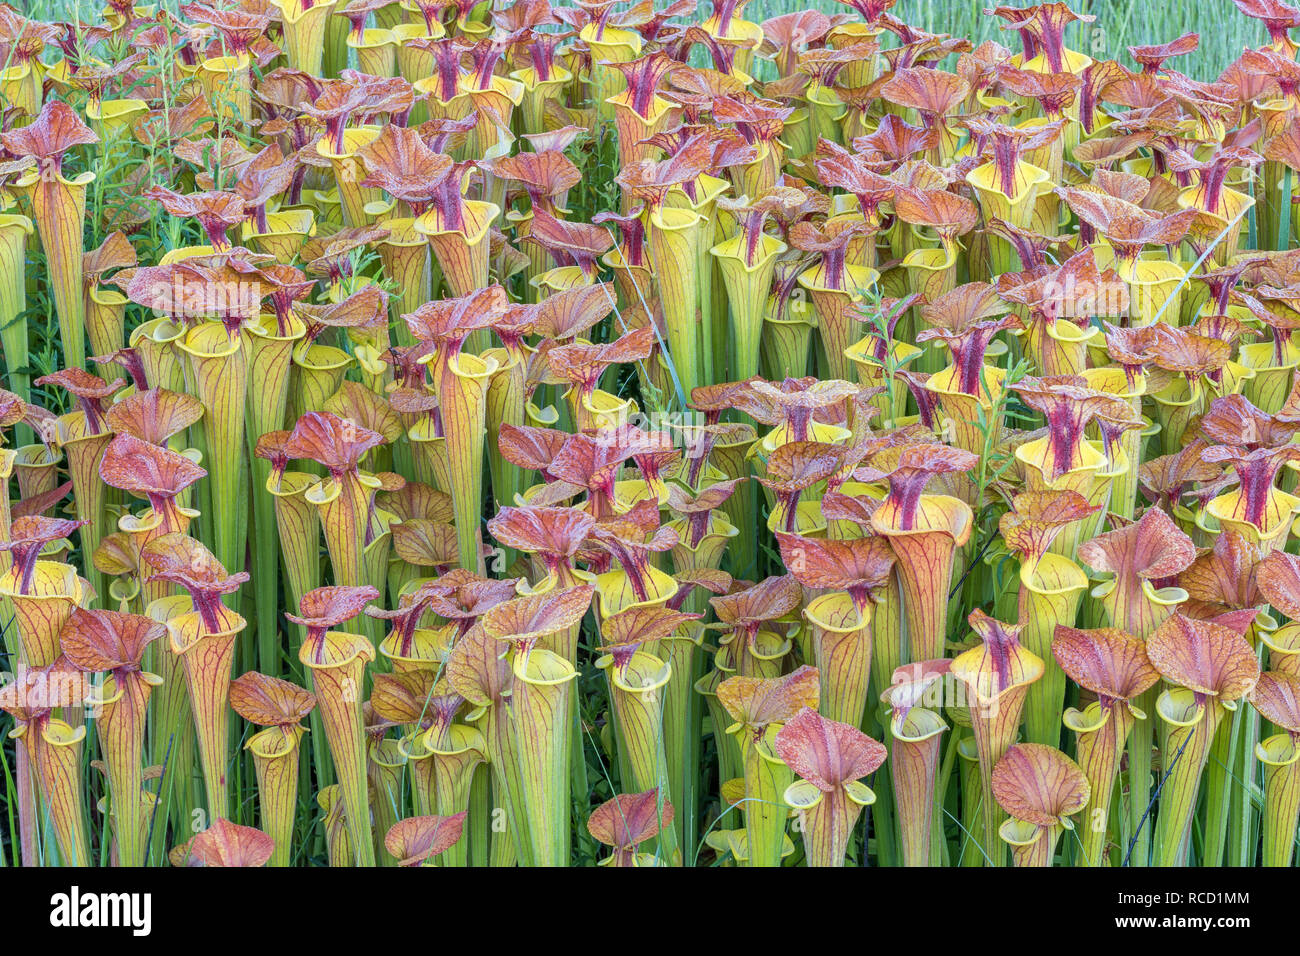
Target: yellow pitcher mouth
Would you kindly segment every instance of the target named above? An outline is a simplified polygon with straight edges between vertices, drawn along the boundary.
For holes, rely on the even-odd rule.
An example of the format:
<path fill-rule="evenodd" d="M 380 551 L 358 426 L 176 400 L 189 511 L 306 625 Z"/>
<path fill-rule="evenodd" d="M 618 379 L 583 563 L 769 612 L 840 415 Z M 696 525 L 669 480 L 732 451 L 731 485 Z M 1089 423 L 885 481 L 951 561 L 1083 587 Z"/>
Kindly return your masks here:
<path fill-rule="evenodd" d="M 871 609 L 869 604 L 863 611 L 858 609 L 850 596 L 844 592 L 833 592 L 821 595 L 810 602 L 804 609 L 803 614 L 809 622 L 822 630 L 844 634 L 860 631 L 868 627 L 871 621 Z"/>
<path fill-rule="evenodd" d="M 640 54 L 643 43 L 642 36 L 634 31 L 608 26 L 597 36 L 597 24 L 587 23 L 580 31 L 579 35 L 581 40 L 590 46 L 596 61 L 603 60 L 621 62 L 629 62 Z"/>
<path fill-rule="evenodd" d="M 487 236 L 492 224 L 501 214 L 500 207 L 492 203 L 475 200 L 465 200 L 463 204 L 464 208 L 464 225 L 457 229 L 448 228 L 440 211 L 431 210 L 416 218 L 412 227 L 416 233 L 427 236 L 462 235 L 467 246 L 474 247 Z"/>
<path fill-rule="evenodd" d="M 390 45 L 397 45 L 399 41 L 395 32 L 389 29 L 373 28 L 365 28 L 360 38 L 356 38 L 350 32 L 346 40 L 348 46 L 355 49 L 375 49 Z"/>
<path fill-rule="evenodd" d="M 1300 759 L 1300 746 L 1293 735 L 1289 733 L 1280 733 L 1269 737 L 1255 745 L 1255 753 L 1260 762 L 1271 767 L 1287 767 L 1295 765 Z"/>
<path fill-rule="evenodd" d="M 1003 209 L 1014 211 L 1022 210 L 1031 205 L 1051 179 L 1049 172 L 1022 160 L 1017 162 L 1013 174 L 1013 186 L 1010 195 L 997 183 L 997 165 L 990 161 L 968 172 L 965 181 L 978 191 L 982 199 L 995 201 L 1001 197 Z M 1011 220 L 1023 225 L 1028 225 L 1017 220 Z"/>
<path fill-rule="evenodd" d="M 310 7 L 305 7 L 302 0 L 270 0 L 280 10 L 282 18 L 287 24 L 295 24 L 312 14 L 331 13 L 338 0 L 318 0 Z"/>

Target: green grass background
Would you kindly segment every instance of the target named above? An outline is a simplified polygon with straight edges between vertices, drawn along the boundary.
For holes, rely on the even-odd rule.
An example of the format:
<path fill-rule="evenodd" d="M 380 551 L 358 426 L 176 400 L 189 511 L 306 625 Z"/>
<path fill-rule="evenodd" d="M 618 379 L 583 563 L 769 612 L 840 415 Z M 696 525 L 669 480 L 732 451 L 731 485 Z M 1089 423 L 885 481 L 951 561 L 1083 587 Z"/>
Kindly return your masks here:
<path fill-rule="evenodd" d="M 1247 46 L 1261 46 L 1268 38 L 1261 24 L 1240 14 L 1229 0 L 1079 0 L 1072 5 L 1077 12 L 1093 14 L 1097 20 L 1091 24 L 1076 24 L 1067 31 L 1068 46 L 1098 58 L 1116 58 L 1132 67 L 1126 52 L 1127 45 L 1165 42 L 1190 31 L 1201 34 L 1201 46 L 1195 53 L 1172 64 L 1198 79 L 1211 81 Z M 999 29 L 1003 21 L 983 13 L 987 0 L 900 0 L 892 12 L 911 24 L 925 30 L 969 37 L 977 44 L 991 38 L 1018 50 L 1018 36 Z M 19 9 L 39 19 L 54 20 L 78 16 L 84 21 L 94 21 L 99 4 L 85 0 L 9 0 Z M 846 12 L 850 9 L 832 0 L 752 0 L 744 14 L 748 19 L 760 21 L 776 14 L 811 8 L 829 12 Z M 1028 0 L 1014 0 L 1013 5 L 1028 6 Z M 708 0 L 701 0 L 701 8 L 708 9 Z"/>

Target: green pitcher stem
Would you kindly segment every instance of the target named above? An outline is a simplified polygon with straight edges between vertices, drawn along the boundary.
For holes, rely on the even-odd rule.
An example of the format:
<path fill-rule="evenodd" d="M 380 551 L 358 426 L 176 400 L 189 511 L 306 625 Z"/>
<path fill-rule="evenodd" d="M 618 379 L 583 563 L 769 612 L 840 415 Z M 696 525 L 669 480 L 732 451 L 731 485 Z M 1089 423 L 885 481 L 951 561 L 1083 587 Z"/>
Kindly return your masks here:
<path fill-rule="evenodd" d="M 822 345 L 822 353 L 827 365 L 828 377 L 856 382 L 857 370 L 843 352 L 861 335 L 861 323 L 851 318 L 859 298 L 846 291 L 814 289 L 811 294 L 817 322 L 818 335 Z"/>
<path fill-rule="evenodd" d="M 474 867 L 488 867 L 491 856 L 491 846 L 494 841 L 491 834 L 492 821 L 492 788 L 490 771 L 484 762 L 475 767 L 469 798 L 468 815 L 466 820 L 468 843 L 468 865 Z"/>
<path fill-rule="evenodd" d="M 1233 771 L 1236 780 L 1245 782 L 1246 786 L 1233 787 L 1230 794 L 1228 857 L 1228 866 L 1254 866 L 1259 835 L 1259 823 L 1252 793 L 1259 784 L 1259 761 L 1257 751 L 1260 729 L 1259 714 L 1251 707 L 1244 716 Z"/>
<path fill-rule="evenodd" d="M 873 686 L 883 688 L 887 686 L 894 672 L 904 661 L 904 635 L 903 631 L 904 611 L 898 574 L 896 570 L 891 570 L 885 586 L 877 592 L 871 618 L 871 669 Z"/>
<path fill-rule="evenodd" d="M 1020 638 L 1023 645 L 1045 662 L 1044 676 L 1029 687 L 1025 708 L 1026 741 L 1058 748 L 1061 741 L 1061 721 L 1067 684 L 1066 675 L 1050 652 L 1056 626 L 1074 627 L 1080 602 L 1088 586 L 1087 576 L 1073 561 L 1058 555 L 1045 555 L 1027 576 L 1022 570 L 1018 620 L 1026 622 Z"/>
<path fill-rule="evenodd" d="M 489 381 L 497 367 L 496 360 L 462 353 L 450 357 L 440 375 L 441 412 L 449 466 L 460 567 L 475 573 L 481 571 L 480 530 L 482 506 L 482 480 L 486 423 L 486 395 Z"/>
<path fill-rule="evenodd" d="M 1110 828 L 1111 802 L 1118 776 L 1120 759 L 1135 723 L 1146 724 L 1136 720 L 1126 704 L 1117 702 L 1103 711 L 1099 704 L 1093 704 L 1080 714 L 1075 754 L 1078 763 L 1088 780 L 1090 787 L 1089 801 L 1079 815 L 1076 828 L 1081 844 L 1075 855 L 1075 866 L 1101 866 Z M 1072 712 L 1066 718 L 1068 726 L 1078 712 Z"/>
<path fill-rule="evenodd" d="M 274 849 L 268 865 L 278 867 L 289 867 L 292 857 L 292 846 L 299 780 L 299 744 L 304 731 L 300 728 L 267 727 L 251 736 L 245 746 L 252 752 L 257 781 L 260 818 L 260 828 L 274 840 Z"/>
<path fill-rule="evenodd" d="M 749 850 L 749 867 L 780 867 L 782 858 L 789 810 L 784 800 L 785 789 L 794 779 L 794 775 L 775 754 L 769 741 L 779 727 L 770 724 L 760 739 L 755 739 L 753 730 L 741 724 L 736 733 L 741 752 L 744 771 L 745 801 L 742 805 Z"/>
<path fill-rule="evenodd" d="M 1015 741 L 1021 719 L 1026 692 L 1025 687 L 1012 687 L 987 704 L 972 705 L 971 719 L 976 749 L 979 761 L 984 849 L 992 866 L 1004 866 L 1006 846 L 998 832 L 1006 816 L 994 798 L 991 781 L 993 768 Z M 975 712 L 975 707 L 991 709 L 992 713 L 986 716 Z"/>
<path fill-rule="evenodd" d="M 318 653 L 317 642 L 305 642 L 300 651 L 300 661 L 310 669 L 321 719 L 341 789 L 355 861 L 358 866 L 371 867 L 376 865 L 368 797 L 365 733 L 362 716 L 362 688 L 366 663 L 374 660 L 374 650 L 366 639 L 358 635 L 332 633 L 319 640 L 327 642 L 323 653 Z"/>
<path fill-rule="evenodd" d="M 501 364 L 490 382 L 487 398 L 487 436 L 492 493 L 497 509 L 515 505 L 515 495 L 524 490 L 524 471 L 500 454 L 498 438 L 502 424 L 519 426 L 524 424 L 525 382 L 525 355 L 508 356 Z"/>
<path fill-rule="evenodd" d="M 427 237 L 435 262 L 454 296 L 466 296 L 489 285 L 490 224 L 500 215 L 500 208 L 492 203 L 470 200 L 463 202 L 464 223 L 460 229 L 445 229 L 440 216 L 435 212 L 428 213 L 416 220 L 414 229 Z"/>
<path fill-rule="evenodd" d="M 144 830 L 141 817 L 143 808 L 139 798 L 142 785 L 142 758 L 151 685 L 137 672 L 125 675 L 120 687 L 116 676 L 111 678 L 113 691 L 109 699 L 101 703 L 101 712 L 95 723 L 106 765 L 110 792 L 109 804 L 115 823 L 119 866 L 143 866 L 145 862 Z"/>
<path fill-rule="evenodd" d="M 1300 816 L 1300 759 L 1294 735 L 1283 733 L 1268 737 L 1258 745 L 1257 757 L 1264 765 L 1263 774 L 1264 804 L 1261 821 L 1262 839 L 1262 865 L 1268 867 L 1290 867 L 1294 855 L 1297 821 Z"/>
<path fill-rule="evenodd" d="M 724 676 L 719 671 L 713 670 L 696 682 L 695 691 L 705 699 L 709 716 L 710 732 L 717 748 L 719 780 L 723 782 L 741 778 L 743 774 L 743 762 L 738 741 L 736 736 L 723 732 L 731 724 L 726 711 L 719 700 L 715 691 L 717 685 Z"/>
<path fill-rule="evenodd" d="M 173 651 L 180 656 L 193 715 L 200 762 L 203 768 L 205 795 L 210 818 L 228 818 L 230 791 L 228 777 L 230 723 L 227 706 L 236 639 L 245 626 L 243 618 L 227 609 L 223 617 L 223 632 L 205 633 L 196 612 L 187 613 L 168 621 Z"/>
<path fill-rule="evenodd" d="M 974 737 L 972 735 L 961 738 L 956 749 L 960 763 L 961 829 L 959 867 L 982 867 L 985 863 L 985 853 L 992 859 L 996 852 L 989 852 L 983 845 L 983 789 L 978 755 Z"/>
<path fill-rule="evenodd" d="M 280 576 L 279 559 L 280 541 L 276 518 L 276 499 L 264 491 L 266 481 L 270 474 L 270 464 L 254 457 L 250 446 L 251 487 L 253 491 L 252 537 L 254 542 L 251 567 L 256 606 L 257 654 L 258 668 L 265 673 L 277 673 L 280 668 L 280 640 L 277 609 Z"/>
<path fill-rule="evenodd" d="M 272 674 L 278 672 L 280 643 L 277 612 L 280 538 L 276 518 L 276 498 L 265 490 L 271 474 L 271 462 L 255 456 L 254 449 L 261 436 L 284 427 L 295 342 L 303 332 L 282 337 L 273 334 L 264 317 L 261 324 L 249 331 L 246 409 L 246 433 L 252 501 L 252 575 L 256 598 L 258 666 L 261 671 Z"/>
<path fill-rule="evenodd" d="M 664 741 L 663 691 L 671 677 L 671 668 L 657 656 L 638 650 L 620 673 L 614 662 L 603 659 L 598 663 L 606 665 L 612 705 L 615 716 L 620 765 L 626 771 L 622 785 L 627 792 L 640 793 L 656 788 L 666 798 L 670 798 L 668 770 Z M 666 826 L 660 832 L 656 845 L 661 859 L 673 865 L 680 865 L 679 847 L 676 828 Z"/>
<path fill-rule="evenodd" d="M 9 389 L 25 400 L 30 400 L 30 384 L 29 377 L 17 371 L 25 365 L 29 346 L 28 325 L 25 315 L 26 305 L 26 283 L 25 268 L 28 239 L 34 228 L 31 220 L 24 216 L 0 213 L 0 346 L 4 353 Z"/>
<path fill-rule="evenodd" d="M 321 524 L 336 585 L 361 586 L 369 583 L 363 559 L 371 489 L 357 472 L 353 471 L 315 486 L 307 492 L 307 499 L 318 506 Z"/>
<path fill-rule="evenodd" d="M 530 865 L 532 849 L 531 824 L 527 811 L 528 803 L 520 773 L 520 760 L 514 723 L 504 701 L 484 709 L 481 719 L 481 729 L 488 748 L 489 764 L 492 772 L 494 808 L 493 819 L 495 823 L 497 810 L 504 810 L 507 815 L 511 852 L 507 854 L 504 845 L 503 833 L 494 828 L 493 836 L 492 865 L 506 865 L 499 860 L 516 860 L 522 866 Z"/>
<path fill-rule="evenodd" d="M 40 865 L 37 786 L 35 778 L 35 769 L 26 747 L 16 747 L 14 770 L 18 819 L 18 838 L 20 842 L 20 862 L 23 867 L 34 867 Z"/>
<path fill-rule="evenodd" d="M 1151 852 L 1154 828 L 1146 812 L 1150 800 L 1153 783 L 1152 778 L 1152 758 L 1155 732 L 1153 716 L 1147 720 L 1138 722 L 1131 730 L 1127 745 L 1127 761 L 1129 781 L 1129 812 L 1131 832 L 1136 833 L 1136 841 L 1133 845 L 1130 862 L 1135 866 L 1148 866 Z M 1159 691 L 1154 687 L 1134 699 L 1134 704 L 1145 713 L 1152 714 Z"/>
<path fill-rule="evenodd" d="M 1226 711 L 1222 704 L 1212 698 L 1205 698 L 1198 715 L 1193 693 L 1180 688 L 1175 692 L 1165 691 L 1157 705 L 1166 720 L 1166 712 L 1172 712 L 1181 721 L 1170 725 L 1162 751 L 1164 782 L 1160 796 L 1160 814 L 1156 822 L 1154 864 L 1160 866 L 1186 865 L 1191 839 L 1192 824 L 1203 773 L 1211 751 L 1214 736 Z"/>
<path fill-rule="evenodd" d="M 943 736 L 946 725 L 935 711 L 914 707 L 900 720 L 886 722 L 890 735 L 889 774 L 899 837 L 901 865 L 908 867 L 929 866 L 932 862 L 934 827 Z"/>
<path fill-rule="evenodd" d="M 1231 792 L 1247 782 L 1233 779 L 1241 744 L 1242 726 L 1245 708 L 1240 706 L 1227 720 L 1220 723 L 1214 735 L 1204 774 L 1205 798 L 1205 828 L 1201 860 L 1203 866 L 1221 867 L 1228 846 Z"/>
<path fill-rule="evenodd" d="M 315 477 L 298 472 L 288 472 L 278 480 L 270 476 L 264 486 L 266 495 L 273 498 L 276 540 L 283 571 L 288 607 L 298 607 L 303 596 L 320 585 L 320 551 L 321 529 L 318 508 L 304 498 L 304 494 L 315 482 Z M 294 626 L 293 631 L 297 636 L 290 644 L 295 653 L 304 635 L 302 626 Z"/>
<path fill-rule="evenodd" d="M 693 688 L 700 675 L 701 656 L 696 640 L 678 634 L 661 644 L 672 672 L 664 697 L 663 738 L 668 784 L 668 794 L 674 808 L 673 826 L 684 855 L 692 850 L 698 842 L 698 778 L 702 728 L 702 701 Z"/>
<path fill-rule="evenodd" d="M 649 246 L 654 263 L 664 315 L 668 351 L 682 389 L 688 400 L 693 388 L 709 383 L 703 378 L 703 356 L 699 347 L 698 316 L 699 294 L 695 278 L 702 239 L 703 217 L 689 209 L 663 208 L 650 215 Z"/>
<path fill-rule="evenodd" d="M 319 0 L 304 11 L 300 0 L 276 0 L 275 4 L 282 13 L 286 57 L 290 68 L 316 75 L 320 74 L 324 55 L 326 28 L 338 0 Z"/>
<path fill-rule="evenodd" d="M 402 741 L 406 758 L 412 786 L 414 810 L 416 815 L 425 816 L 433 814 L 436 801 L 436 784 L 435 769 L 431 754 L 424 744 L 422 732 L 416 731 Z"/>
<path fill-rule="evenodd" d="M 778 257 L 785 248 L 784 243 L 766 235 L 759 238 L 757 262 L 751 265 L 747 261 L 744 253 L 746 236 L 743 232 L 736 237 L 709 250 L 717 261 L 725 289 L 730 312 L 730 357 L 729 380 L 742 381 L 758 373 L 761 353 L 761 336 L 766 315 L 767 301 Z"/>
<path fill-rule="evenodd" d="M 483 764 L 486 744 L 478 730 L 468 726 L 452 725 L 448 730 L 448 739 L 440 743 L 430 743 L 435 782 L 435 799 L 433 811 L 436 815 L 445 816 L 471 809 L 471 795 L 477 768 Z M 436 865 L 443 867 L 465 867 L 469 860 L 469 841 L 463 838 L 436 858 Z"/>
<path fill-rule="evenodd" d="M 245 561 L 243 528 L 246 533 L 247 503 L 240 490 L 246 491 L 245 460 L 246 407 L 249 357 L 241 334 L 231 338 L 222 323 L 212 322 L 194 328 L 182 341 L 181 347 L 189 359 L 192 392 L 204 405 L 203 429 L 207 447 L 203 460 L 209 472 L 208 484 L 211 495 L 211 509 L 202 512 L 212 523 L 214 553 L 223 566 L 234 571 L 244 567 Z"/>
<path fill-rule="evenodd" d="M 83 231 L 86 218 L 86 188 L 95 176 L 88 172 L 74 180 L 65 179 L 61 174 L 47 175 L 38 172 L 29 183 L 30 171 L 16 186 L 21 190 L 27 190 L 50 275 L 50 286 L 58 318 L 64 368 L 84 368 L 86 364 L 84 299 L 82 285 Z"/>
<path fill-rule="evenodd" d="M 368 740 L 367 767 L 369 784 L 375 795 L 371 805 L 374 814 L 378 860 L 382 866 L 395 866 L 398 862 L 384 844 L 384 838 L 388 832 L 406 812 L 405 798 L 406 756 L 402 752 L 401 742 L 392 738 L 385 738 L 378 741 Z"/>
<path fill-rule="evenodd" d="M 82 867 L 92 865 L 84 819 L 81 756 L 84 728 L 73 729 L 61 720 L 50 719 L 39 726 L 29 723 L 25 735 L 39 735 L 39 739 L 26 742 L 29 760 L 39 781 L 42 807 L 51 819 L 62 863 L 66 866 Z"/>
<path fill-rule="evenodd" d="M 535 647 L 526 658 L 517 657 L 513 664 L 515 678 L 512 696 L 512 719 L 517 740 L 518 773 L 531 843 L 531 866 L 569 866 L 570 847 L 569 768 L 572 735 L 568 722 L 571 709 L 572 683 L 577 676 L 572 664 L 550 651 Z"/>
<path fill-rule="evenodd" d="M 818 710 L 824 717 L 857 727 L 862 724 L 868 696 L 872 652 L 872 634 L 869 611 L 857 617 L 861 624 L 858 628 L 818 626 L 833 623 L 828 619 L 820 622 L 808 617 L 811 628 L 810 640 L 815 663 L 821 676 L 821 702 Z M 835 596 L 852 608 L 851 599 L 845 594 Z"/>
<path fill-rule="evenodd" d="M 888 535 L 898 557 L 897 565 L 909 638 L 909 659 L 917 661 L 943 658 L 947 631 L 948 589 L 955 549 L 952 536 L 941 532 L 933 533 Z"/>
<path fill-rule="evenodd" d="M 715 264 L 709 250 L 713 246 L 716 228 L 716 217 L 711 210 L 701 212 L 702 219 L 700 235 L 696 248 L 697 260 L 695 264 L 698 325 L 703 366 L 703 383 L 713 383 L 720 380 L 715 371 L 719 349 L 715 348 L 714 285 Z"/>
<path fill-rule="evenodd" d="M 79 530 L 82 554 L 93 555 L 103 539 L 107 525 L 107 487 L 99 477 L 99 466 L 105 451 L 112 439 L 112 434 L 86 435 L 83 431 L 64 445 L 69 477 L 73 485 L 73 497 L 77 518 L 88 523 Z M 84 572 L 101 601 L 108 596 L 104 576 L 87 560 Z"/>

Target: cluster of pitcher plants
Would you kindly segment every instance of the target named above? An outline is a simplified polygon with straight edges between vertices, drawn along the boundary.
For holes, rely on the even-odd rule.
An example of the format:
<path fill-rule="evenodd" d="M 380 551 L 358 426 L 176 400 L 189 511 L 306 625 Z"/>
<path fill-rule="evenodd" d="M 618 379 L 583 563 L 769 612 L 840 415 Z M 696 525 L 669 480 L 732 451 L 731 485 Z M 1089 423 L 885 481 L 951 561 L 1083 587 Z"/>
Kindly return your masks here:
<path fill-rule="evenodd" d="M 1068 46 L 1091 19 L 1058 2 L 993 9 L 1007 45 L 915 30 L 880 0 L 748 21 L 745 0 L 680 1 L 226 0 L 140 7 L 113 0 L 94 22 L 39 22 L 0 7 L 0 619 L 4 636 L 2 861 L 7 865 L 975 866 L 1292 865 L 1300 810 L 1300 262 L 1296 179 L 1300 174 L 1300 10 L 1278 0 L 1233 0 L 1261 35 L 1215 79 L 1180 72 L 1196 34 L 1099 58 Z"/>

